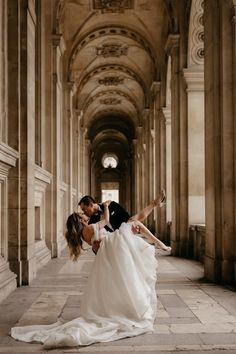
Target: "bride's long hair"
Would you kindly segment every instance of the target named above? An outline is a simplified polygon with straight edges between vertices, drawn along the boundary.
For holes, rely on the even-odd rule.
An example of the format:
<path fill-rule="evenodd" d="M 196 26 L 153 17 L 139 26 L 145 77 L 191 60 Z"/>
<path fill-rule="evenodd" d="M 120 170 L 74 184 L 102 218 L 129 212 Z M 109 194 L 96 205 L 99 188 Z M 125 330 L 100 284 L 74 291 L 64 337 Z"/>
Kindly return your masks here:
<path fill-rule="evenodd" d="M 69 216 L 66 223 L 67 229 L 65 236 L 70 252 L 70 256 L 73 261 L 77 261 L 81 251 L 81 247 L 83 250 L 82 243 L 83 245 L 82 236 L 83 226 L 80 221 L 79 219 L 79 215 L 75 212 Z"/>

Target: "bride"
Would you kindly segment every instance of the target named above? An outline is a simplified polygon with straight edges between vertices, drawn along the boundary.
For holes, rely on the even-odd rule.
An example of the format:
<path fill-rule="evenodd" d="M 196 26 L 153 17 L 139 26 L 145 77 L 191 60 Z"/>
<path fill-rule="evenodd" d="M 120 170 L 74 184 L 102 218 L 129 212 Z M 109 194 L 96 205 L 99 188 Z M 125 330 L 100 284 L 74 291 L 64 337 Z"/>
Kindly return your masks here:
<path fill-rule="evenodd" d="M 106 342 L 137 335 L 153 330 L 153 325 L 156 313 L 156 294 L 155 289 L 157 262 L 155 256 L 155 248 L 138 235 L 132 231 L 139 226 L 141 236 L 163 250 L 170 251 L 170 249 L 154 236 L 135 216 L 129 221 L 121 225 L 119 229 L 111 233 L 105 230 L 104 226 L 109 223 L 109 212 L 108 208 L 110 201 L 105 201 L 104 206 L 104 218 L 97 223 L 88 225 L 80 213 L 74 213 L 68 217 L 66 236 L 72 259 L 77 260 L 81 250 L 83 241 L 91 245 L 96 241 L 101 241 L 100 248 L 95 258 L 86 289 L 83 295 L 80 317 L 66 323 L 58 322 L 51 325 L 39 325 L 11 328 L 11 336 L 16 339 L 27 342 L 42 342 L 45 348 L 70 347 L 81 345 L 87 345 L 98 342 Z"/>

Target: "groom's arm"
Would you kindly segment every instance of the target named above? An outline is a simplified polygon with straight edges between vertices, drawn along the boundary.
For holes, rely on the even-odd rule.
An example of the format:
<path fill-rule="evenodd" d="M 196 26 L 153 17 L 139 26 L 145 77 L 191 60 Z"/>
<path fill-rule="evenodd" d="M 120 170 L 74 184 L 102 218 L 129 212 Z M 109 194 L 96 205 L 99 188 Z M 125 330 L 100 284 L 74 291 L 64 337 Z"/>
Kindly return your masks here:
<path fill-rule="evenodd" d="M 121 221 L 122 222 L 127 222 L 129 220 L 130 216 L 128 212 L 119 204 L 113 201 L 112 201 L 109 206 L 109 210 L 111 218 L 112 218 L 113 214 L 116 219 Z"/>

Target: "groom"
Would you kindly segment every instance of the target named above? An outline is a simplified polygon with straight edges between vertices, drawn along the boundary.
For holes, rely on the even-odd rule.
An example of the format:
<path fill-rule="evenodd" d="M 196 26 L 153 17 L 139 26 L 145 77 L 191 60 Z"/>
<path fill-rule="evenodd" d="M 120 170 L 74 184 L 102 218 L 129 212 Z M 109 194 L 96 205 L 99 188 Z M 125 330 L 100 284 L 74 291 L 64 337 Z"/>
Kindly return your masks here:
<path fill-rule="evenodd" d="M 104 205 L 96 203 L 94 199 L 90 196 L 86 195 L 87 196 L 82 197 L 78 204 L 86 216 L 90 217 L 89 224 L 93 224 L 99 222 L 103 213 L 104 209 Z M 130 218 L 130 216 L 126 210 L 119 204 L 113 201 L 112 200 L 108 207 L 109 211 L 110 220 L 109 224 L 104 227 L 111 232 L 119 228 L 122 223 L 127 222 Z M 93 242 L 93 246 L 92 248 L 95 254 L 96 254 L 99 248 L 100 242 L 101 241 Z"/>

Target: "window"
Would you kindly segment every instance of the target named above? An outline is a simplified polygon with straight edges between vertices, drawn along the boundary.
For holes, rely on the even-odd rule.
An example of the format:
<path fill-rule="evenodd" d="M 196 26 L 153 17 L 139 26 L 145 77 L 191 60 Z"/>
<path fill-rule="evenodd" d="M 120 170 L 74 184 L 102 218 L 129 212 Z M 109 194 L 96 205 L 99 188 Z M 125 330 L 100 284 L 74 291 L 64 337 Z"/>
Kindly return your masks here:
<path fill-rule="evenodd" d="M 118 159 L 116 155 L 112 153 L 108 153 L 104 154 L 104 155 L 102 159 L 102 164 L 104 168 L 116 168 L 118 164 Z"/>

